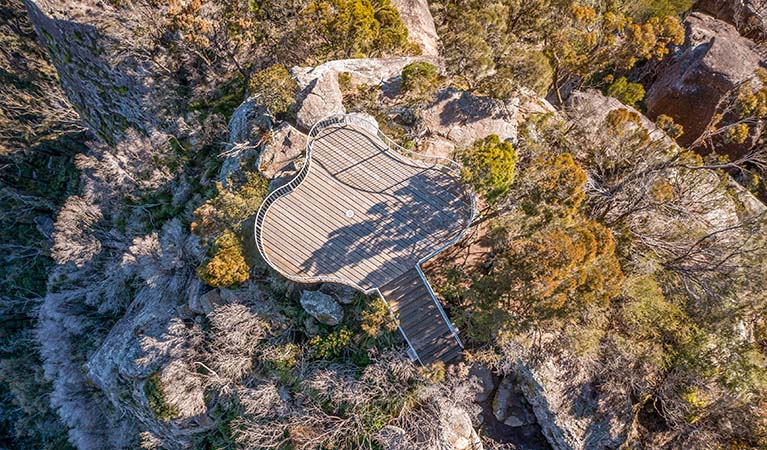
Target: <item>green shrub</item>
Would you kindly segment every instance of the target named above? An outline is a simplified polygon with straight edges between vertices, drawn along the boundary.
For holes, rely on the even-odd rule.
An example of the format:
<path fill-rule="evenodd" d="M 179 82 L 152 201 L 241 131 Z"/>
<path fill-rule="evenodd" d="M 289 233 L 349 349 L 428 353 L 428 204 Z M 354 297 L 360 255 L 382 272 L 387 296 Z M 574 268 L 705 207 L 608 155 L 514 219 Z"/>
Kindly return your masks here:
<path fill-rule="evenodd" d="M 436 88 L 439 82 L 439 74 L 438 69 L 435 65 L 425 62 L 414 62 L 405 66 L 402 71 L 402 91 L 406 93 L 418 96 L 427 96 L 432 94 Z"/>
<path fill-rule="evenodd" d="M 489 203 L 493 203 L 507 195 L 514 179 L 517 156 L 516 152 L 510 143 L 501 141 L 497 135 L 490 135 L 475 142 L 473 147 L 463 152 L 461 156 L 463 166 L 462 179 L 464 183 L 473 187 L 476 191 L 484 196 Z"/>
<path fill-rule="evenodd" d="M 547 58 L 542 52 L 535 50 L 516 50 L 501 62 L 496 73 L 482 81 L 479 87 L 479 91 L 502 100 L 508 99 L 521 87 L 528 88 L 540 96 L 545 96 L 552 83 L 553 77 L 553 70 Z"/>
<path fill-rule="evenodd" d="M 633 17 L 640 20 L 644 20 L 653 17 L 677 16 L 691 9 L 695 3 L 694 0 L 639 0 L 634 2 L 629 6 L 628 11 Z"/>
<path fill-rule="evenodd" d="M 317 42 L 319 47 L 316 51 L 317 61 L 342 58 L 356 58 L 396 54 L 411 50 L 407 37 L 407 29 L 401 20 L 398 10 L 387 0 L 311 0 L 301 12 L 301 27 L 306 30 L 306 42 Z"/>
<path fill-rule="evenodd" d="M 166 421 L 171 420 L 179 416 L 180 412 L 176 406 L 168 404 L 165 398 L 164 390 L 159 373 L 156 372 L 147 379 L 144 385 L 144 392 L 150 407 L 154 413 L 156 418 Z"/>
<path fill-rule="evenodd" d="M 621 77 L 609 86 L 607 94 L 619 100 L 626 105 L 631 106 L 637 106 L 635 105 L 645 97 L 645 89 L 641 84 L 629 82 L 625 77 Z"/>
<path fill-rule="evenodd" d="M 332 359 L 337 358 L 345 354 L 352 342 L 353 332 L 347 328 L 343 328 L 325 336 L 316 336 L 309 341 L 309 344 L 315 357 L 322 359 Z"/>
<path fill-rule="evenodd" d="M 198 275 L 202 281 L 211 286 L 216 287 L 228 287 L 236 285 L 247 280 L 249 276 L 249 268 L 242 251 L 242 245 L 239 238 L 230 230 L 227 230 L 216 239 L 212 249 L 213 256 L 204 263 L 197 271 Z"/>
<path fill-rule="evenodd" d="M 280 64 L 276 64 L 254 74 L 249 83 L 249 88 L 250 94 L 256 97 L 259 103 L 267 107 L 270 112 L 276 116 L 284 115 L 296 101 L 297 84 L 291 77 L 286 67 Z"/>
<path fill-rule="evenodd" d="M 378 337 L 384 331 L 394 332 L 397 328 L 397 324 L 393 321 L 386 303 L 382 299 L 375 297 L 367 299 L 361 314 L 361 322 L 360 327 L 369 337 Z"/>

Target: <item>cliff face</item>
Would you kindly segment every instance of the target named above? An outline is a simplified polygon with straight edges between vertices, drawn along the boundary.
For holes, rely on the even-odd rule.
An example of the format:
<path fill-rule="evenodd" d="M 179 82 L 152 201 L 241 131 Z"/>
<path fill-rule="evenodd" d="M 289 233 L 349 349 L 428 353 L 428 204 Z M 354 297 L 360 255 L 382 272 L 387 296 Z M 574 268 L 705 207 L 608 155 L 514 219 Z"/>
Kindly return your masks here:
<path fill-rule="evenodd" d="M 105 6 L 90 5 L 86 3 L 60 4 L 61 12 L 48 3 L 26 0 L 30 19 L 37 29 L 40 40 L 47 50 L 58 72 L 62 84 L 70 100 L 90 130 L 109 142 L 113 142 L 124 136 L 127 129 L 132 128 L 146 132 L 157 126 L 156 102 L 151 100 L 149 83 L 152 76 L 150 64 L 130 56 L 117 56 L 121 51 L 120 46 L 126 44 L 105 33 L 94 23 L 88 23 L 87 18 L 115 12 L 104 10 Z M 119 21 L 116 17 L 110 20 Z"/>

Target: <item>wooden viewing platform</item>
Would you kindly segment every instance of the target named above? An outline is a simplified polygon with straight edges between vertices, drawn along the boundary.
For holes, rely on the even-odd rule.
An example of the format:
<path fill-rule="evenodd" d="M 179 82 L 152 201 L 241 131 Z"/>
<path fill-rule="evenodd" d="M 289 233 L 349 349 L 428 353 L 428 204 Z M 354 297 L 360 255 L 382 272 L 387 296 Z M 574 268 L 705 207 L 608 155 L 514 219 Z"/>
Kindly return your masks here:
<path fill-rule="evenodd" d="M 348 285 L 369 294 L 378 293 L 386 302 L 410 348 L 410 356 L 425 365 L 438 360 L 448 362 L 459 356 L 462 346 L 454 326 L 447 318 L 420 268 L 421 264 L 458 240 L 470 225 L 474 214 L 474 196 L 459 183 L 460 165 L 447 159 L 416 154 L 398 146 L 377 130 L 376 125 L 354 116 L 335 116 L 319 122 L 310 132 L 304 164 L 292 181 L 272 192 L 264 201 L 256 217 L 255 232 L 257 247 L 267 263 L 284 276 L 296 282 L 333 282 Z"/>

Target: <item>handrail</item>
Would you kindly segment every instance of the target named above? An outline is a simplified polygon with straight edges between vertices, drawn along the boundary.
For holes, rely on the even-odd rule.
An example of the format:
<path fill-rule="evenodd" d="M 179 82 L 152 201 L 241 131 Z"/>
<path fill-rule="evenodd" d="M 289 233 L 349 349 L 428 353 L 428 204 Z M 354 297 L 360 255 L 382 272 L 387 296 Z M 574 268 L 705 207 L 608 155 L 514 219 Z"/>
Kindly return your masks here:
<path fill-rule="evenodd" d="M 257 211 L 254 227 L 254 231 L 257 248 L 261 256 L 267 264 L 287 279 L 300 283 L 315 282 L 324 282 L 335 283 L 349 286 L 368 295 L 377 294 L 386 301 L 378 288 L 366 290 L 352 281 L 341 277 L 323 276 L 302 277 L 287 273 L 276 266 L 266 254 L 261 237 L 264 219 L 270 207 L 277 199 L 299 187 L 310 171 L 314 138 L 322 131 L 331 126 L 340 124 L 352 126 L 359 126 L 350 123 L 350 118 L 366 122 L 375 128 L 377 137 L 386 145 L 387 149 L 396 151 L 406 157 L 412 159 L 420 159 L 430 161 L 435 166 L 439 166 L 448 170 L 459 177 L 463 167 L 457 162 L 448 158 L 420 153 L 404 148 L 395 142 L 381 131 L 377 124 L 361 116 L 351 116 L 344 114 L 337 114 L 323 118 L 313 125 L 308 134 L 304 164 L 294 178 L 284 185 L 271 192 L 264 200 Z M 468 198 L 470 213 L 465 227 L 449 241 L 418 261 L 415 266 L 417 271 L 442 317 L 459 345 L 463 348 L 463 344 L 458 335 L 458 331 L 449 319 L 433 291 L 424 274 L 421 267 L 424 263 L 454 244 L 464 236 L 476 217 L 476 196 L 472 190 L 465 188 L 464 193 Z M 420 358 L 398 322 L 398 328 L 420 363 Z"/>

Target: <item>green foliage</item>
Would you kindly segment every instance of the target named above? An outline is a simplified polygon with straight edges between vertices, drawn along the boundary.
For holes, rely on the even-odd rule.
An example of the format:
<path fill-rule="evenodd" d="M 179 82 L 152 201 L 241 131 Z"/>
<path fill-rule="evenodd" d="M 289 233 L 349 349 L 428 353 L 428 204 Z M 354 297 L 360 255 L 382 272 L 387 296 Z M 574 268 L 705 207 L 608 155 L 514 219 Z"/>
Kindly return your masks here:
<path fill-rule="evenodd" d="M 391 314 L 385 302 L 377 297 L 372 298 L 366 298 L 363 310 L 361 314 L 361 320 L 360 327 L 364 333 L 373 338 L 379 337 L 384 331 L 392 332 L 397 330 L 396 324 L 392 319 Z"/>
<path fill-rule="evenodd" d="M 324 336 L 316 336 L 309 341 L 309 345 L 315 357 L 328 360 L 337 358 L 349 353 L 352 342 L 353 332 L 345 327 L 339 330 L 328 334 Z"/>
<path fill-rule="evenodd" d="M 496 74 L 485 79 L 480 83 L 479 90 L 501 100 L 509 99 L 520 87 L 528 88 L 540 96 L 545 96 L 553 78 L 553 71 L 548 59 L 542 51 L 517 49 L 510 52 L 509 56 L 499 60 Z"/>
<path fill-rule="evenodd" d="M 645 88 L 639 83 L 630 83 L 625 77 L 621 77 L 611 84 L 608 89 L 607 95 L 614 97 L 626 105 L 633 107 L 645 97 Z"/>
<path fill-rule="evenodd" d="M 676 124 L 673 118 L 669 116 L 661 114 L 656 119 L 656 126 L 665 132 L 671 138 L 676 140 L 684 134 L 684 129 L 682 125 Z"/>
<path fill-rule="evenodd" d="M 402 71 L 402 90 L 407 93 L 419 97 L 428 97 L 434 92 L 439 82 L 439 75 L 438 68 L 434 65 L 427 62 L 414 62 L 405 66 Z"/>
<path fill-rule="evenodd" d="M 525 173 L 524 182 L 527 188 L 527 195 L 521 200 L 521 205 L 528 216 L 539 217 L 546 223 L 554 219 L 563 219 L 568 220 L 576 215 L 578 209 L 585 199 L 584 187 L 586 180 L 586 173 L 575 161 L 571 153 L 562 153 L 557 155 L 548 155 L 535 159 Z"/>
<path fill-rule="evenodd" d="M 242 242 L 232 231 L 226 230 L 215 240 L 214 244 L 209 253 L 212 253 L 212 257 L 205 261 L 197 270 L 198 275 L 201 280 L 207 284 L 214 287 L 230 287 L 235 286 L 247 280 L 249 276 L 249 267 L 242 252 Z"/>
<path fill-rule="evenodd" d="M 208 258 L 197 270 L 198 275 L 206 284 L 217 287 L 226 287 L 236 285 L 247 280 L 250 268 L 245 257 L 245 247 L 240 236 L 241 223 L 256 212 L 268 190 L 268 182 L 256 172 L 245 172 L 245 181 L 237 188 L 224 187 L 222 183 L 217 183 L 217 194 L 194 211 L 195 220 L 191 225 L 191 231 L 200 236 L 205 245 L 209 245 Z"/>
<path fill-rule="evenodd" d="M 628 10 L 632 17 L 640 20 L 644 20 L 653 17 L 677 16 L 691 9 L 694 5 L 694 0 L 638 0 L 629 3 Z"/>
<path fill-rule="evenodd" d="M 287 113 L 289 109 L 296 101 L 297 84 L 291 77 L 286 67 L 280 64 L 276 64 L 254 74 L 249 81 L 249 93 L 257 98 L 257 102 L 268 108 L 269 111 L 276 116 L 281 116 Z"/>
<path fill-rule="evenodd" d="M 167 403 L 165 399 L 164 388 L 159 373 L 154 373 L 145 381 L 144 388 L 144 393 L 151 409 L 153 412 L 156 418 L 165 421 L 171 420 L 177 417 L 180 413 L 177 407 L 174 406 Z"/>
<path fill-rule="evenodd" d="M 496 254 L 490 273 L 476 282 L 473 287 L 477 300 L 495 310 L 518 315 L 515 319 L 518 325 L 526 325 L 553 317 L 569 315 L 593 304 L 605 304 L 620 292 L 623 275 L 615 254 L 615 243 L 611 231 L 597 222 L 580 219 L 570 226 L 564 223 L 534 232 L 528 237 L 514 238 L 504 229 L 495 230 L 497 238 L 493 247 Z M 508 320 L 507 314 L 502 314 L 503 320 Z"/>
<path fill-rule="evenodd" d="M 221 85 L 211 97 L 191 103 L 188 108 L 192 111 L 200 111 L 202 115 L 200 119 L 204 120 L 211 114 L 219 114 L 229 121 L 232 114 L 242 102 L 244 97 L 245 91 L 244 83 L 242 77 L 236 77 L 231 80 Z"/>
<path fill-rule="evenodd" d="M 227 230 L 238 230 L 241 222 L 256 212 L 268 190 L 268 181 L 256 172 L 245 172 L 245 182 L 237 188 L 225 187 L 220 182 L 216 183 L 217 194 L 207 201 L 194 212 L 195 221 L 191 225 L 192 231 L 207 240 L 212 239 Z"/>
<path fill-rule="evenodd" d="M 701 356 L 706 354 L 706 350 L 709 345 L 707 336 L 691 319 L 683 309 L 667 300 L 660 286 L 653 277 L 634 277 L 627 281 L 624 294 L 629 301 L 622 307 L 622 330 L 630 337 L 624 344 L 634 346 L 628 350 L 650 360 L 657 366 L 666 369 L 686 367 L 705 371 L 709 370 Z"/>
<path fill-rule="evenodd" d="M 318 54 L 326 56 L 320 59 L 346 58 L 358 58 L 368 56 L 378 56 L 390 54 L 407 49 L 407 30 L 400 18 L 399 12 L 386 0 L 317 0 L 311 0 L 303 12 L 303 27 L 310 33 L 307 37 L 314 36 L 319 47 Z"/>
<path fill-rule="evenodd" d="M 517 160 L 516 152 L 510 143 L 501 141 L 497 135 L 490 135 L 485 138 L 475 142 L 473 147 L 463 152 L 461 158 L 463 165 L 462 180 L 484 196 L 489 203 L 494 203 L 506 196 L 514 180 L 515 168 Z"/>
<path fill-rule="evenodd" d="M 654 57 L 660 59 L 668 53 L 668 43 L 681 44 L 684 38 L 684 31 L 677 17 L 659 15 L 664 11 L 659 6 L 664 0 L 658 0 L 643 10 L 653 14 L 638 14 L 634 17 L 626 13 L 633 5 L 626 1 L 592 2 L 585 3 L 574 0 L 540 0 L 532 1 L 510 0 L 491 2 L 474 0 L 465 2 L 435 1 L 432 5 L 432 10 L 443 45 L 448 72 L 459 78 L 471 88 L 480 86 L 481 90 L 502 98 L 509 95 L 508 81 L 530 87 L 541 94 L 551 87 L 557 92 L 564 83 L 579 80 L 580 84 L 600 84 L 596 74 L 628 70 L 641 60 Z M 548 62 L 548 68 L 540 55 L 540 49 Z M 529 43 L 542 43 L 542 49 Z"/>

